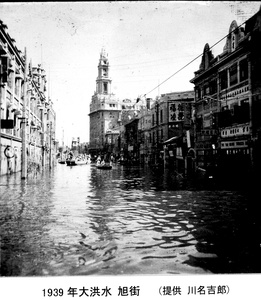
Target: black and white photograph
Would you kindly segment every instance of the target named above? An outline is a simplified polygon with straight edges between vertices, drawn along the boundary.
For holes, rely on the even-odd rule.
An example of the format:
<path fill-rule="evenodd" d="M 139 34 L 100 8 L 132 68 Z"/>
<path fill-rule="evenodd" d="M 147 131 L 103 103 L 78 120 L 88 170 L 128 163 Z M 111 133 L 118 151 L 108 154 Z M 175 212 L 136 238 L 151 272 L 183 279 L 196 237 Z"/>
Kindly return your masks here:
<path fill-rule="evenodd" d="M 247 276 L 250 285 L 252 278 L 261 280 L 261 192 L 259 187 L 261 175 L 261 4 L 256 1 L 74 1 L 68 2 L 0 2 L 0 285 L 4 286 L 11 279 L 21 280 L 38 279 L 83 278 L 86 286 L 69 284 L 61 288 L 42 284 L 33 299 L 95 297 L 117 299 L 121 297 L 146 299 L 142 287 L 135 278 L 147 276 L 158 293 L 150 294 L 150 299 L 159 299 L 164 296 L 212 298 L 232 296 L 233 290 L 220 275 Z M 117 291 L 111 291 L 106 279 L 116 282 L 120 278 L 131 278 L 128 285 L 118 287 Z M 182 288 L 174 281 L 181 277 L 194 278 L 195 284 L 183 282 Z M 167 278 L 171 284 L 162 285 L 152 278 Z M 87 280 L 97 278 L 95 288 L 87 287 Z M 218 280 L 211 283 L 208 275 L 217 276 Z"/>

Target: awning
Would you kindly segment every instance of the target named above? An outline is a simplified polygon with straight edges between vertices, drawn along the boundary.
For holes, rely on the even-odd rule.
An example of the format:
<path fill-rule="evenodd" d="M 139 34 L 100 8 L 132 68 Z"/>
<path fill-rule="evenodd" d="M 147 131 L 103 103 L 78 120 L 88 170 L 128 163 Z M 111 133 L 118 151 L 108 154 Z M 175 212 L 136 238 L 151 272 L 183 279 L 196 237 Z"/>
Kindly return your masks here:
<path fill-rule="evenodd" d="M 163 145 L 170 144 L 174 144 L 174 143 L 178 142 L 179 139 L 183 137 L 181 136 L 176 136 L 174 137 L 173 137 L 163 142 Z"/>

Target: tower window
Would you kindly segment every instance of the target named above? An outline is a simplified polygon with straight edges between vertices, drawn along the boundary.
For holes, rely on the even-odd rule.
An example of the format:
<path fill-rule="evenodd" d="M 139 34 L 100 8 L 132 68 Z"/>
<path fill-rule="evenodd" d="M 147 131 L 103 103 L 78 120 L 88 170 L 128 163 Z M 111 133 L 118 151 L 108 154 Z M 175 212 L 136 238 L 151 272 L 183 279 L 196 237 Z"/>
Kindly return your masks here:
<path fill-rule="evenodd" d="M 107 74 L 107 70 L 105 69 L 103 69 L 103 76 L 105 76 L 106 78 Z"/>
<path fill-rule="evenodd" d="M 108 84 L 107 83 L 103 83 L 103 85 L 104 93 L 108 93 Z"/>

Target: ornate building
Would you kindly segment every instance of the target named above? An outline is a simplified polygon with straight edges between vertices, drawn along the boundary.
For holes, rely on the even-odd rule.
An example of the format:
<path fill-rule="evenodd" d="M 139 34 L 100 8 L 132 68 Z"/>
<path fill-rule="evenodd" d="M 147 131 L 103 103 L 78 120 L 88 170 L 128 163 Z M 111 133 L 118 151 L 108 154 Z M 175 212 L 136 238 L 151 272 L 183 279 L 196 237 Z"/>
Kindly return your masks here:
<path fill-rule="evenodd" d="M 260 52 L 261 10 L 245 22 L 244 26 L 238 27 L 235 21 L 231 23 L 224 48 L 222 53 L 216 57 L 214 57 L 208 44 L 205 45 L 199 70 L 195 72 L 195 77 L 190 81 L 195 84 L 195 145 L 197 166 L 203 170 L 207 171 L 212 169 L 217 171 L 221 177 L 227 176 L 229 181 L 239 179 L 248 174 L 252 165 L 257 163 L 260 155 L 255 155 L 254 151 L 256 146 L 260 141 L 261 124 L 259 115 L 261 107 L 261 78 L 260 74 L 261 58 Z"/>
<path fill-rule="evenodd" d="M 93 95 L 91 100 L 89 118 L 90 116 L 90 139 L 89 150 L 91 154 L 97 154 L 101 152 L 106 151 L 106 147 L 108 142 L 108 137 L 107 139 L 108 132 L 114 132 L 118 128 L 119 124 L 119 116 L 121 109 L 121 105 L 119 101 L 111 91 L 111 84 L 112 80 L 109 76 L 109 70 L 110 72 L 108 56 L 102 48 L 100 56 L 98 67 L 98 76 L 96 80 L 96 90 Z"/>
<path fill-rule="evenodd" d="M 55 160 L 56 149 L 55 148 L 55 112 L 53 109 L 51 100 L 46 98 L 46 75 L 44 69 L 39 65 L 33 68 L 31 62 L 28 67 L 26 52 L 22 53 L 15 45 L 15 40 L 11 38 L 7 31 L 7 27 L 0 19 L 0 65 L 1 69 L 0 76 L 1 81 L 0 84 L 0 175 L 4 175 L 22 171 L 22 178 L 27 177 L 27 171 L 29 172 L 36 168 L 39 169 L 47 165 L 52 166 Z"/>

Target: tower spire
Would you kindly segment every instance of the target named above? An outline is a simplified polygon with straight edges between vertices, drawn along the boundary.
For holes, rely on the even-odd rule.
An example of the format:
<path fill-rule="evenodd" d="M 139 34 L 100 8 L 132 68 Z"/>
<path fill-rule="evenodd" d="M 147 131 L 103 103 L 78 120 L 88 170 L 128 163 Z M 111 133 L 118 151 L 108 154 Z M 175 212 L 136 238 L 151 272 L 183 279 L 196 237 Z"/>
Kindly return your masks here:
<path fill-rule="evenodd" d="M 105 51 L 104 46 L 101 51 L 100 56 L 98 68 L 98 76 L 96 82 L 96 92 L 99 94 L 110 94 L 111 92 L 111 80 L 109 76 L 109 63 L 108 56 Z"/>
<path fill-rule="evenodd" d="M 106 53 L 104 45 L 101 50 L 100 57 L 101 58 L 107 58 L 108 56 Z"/>

